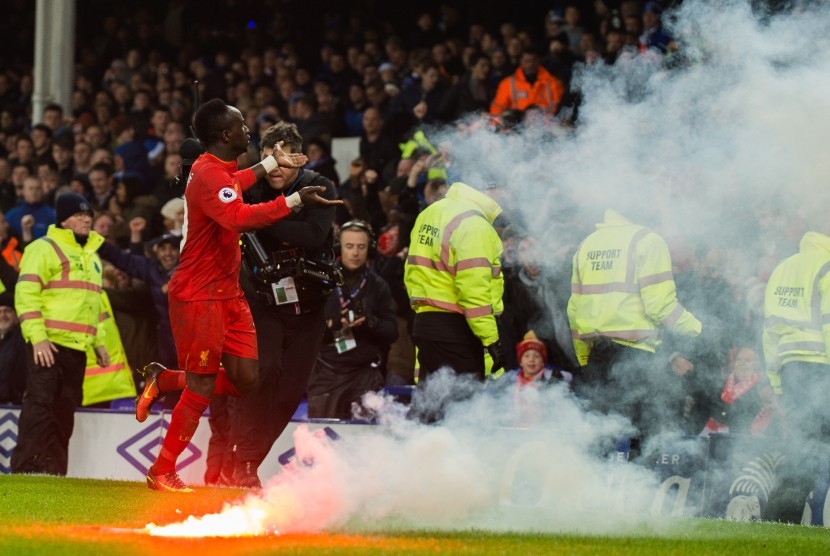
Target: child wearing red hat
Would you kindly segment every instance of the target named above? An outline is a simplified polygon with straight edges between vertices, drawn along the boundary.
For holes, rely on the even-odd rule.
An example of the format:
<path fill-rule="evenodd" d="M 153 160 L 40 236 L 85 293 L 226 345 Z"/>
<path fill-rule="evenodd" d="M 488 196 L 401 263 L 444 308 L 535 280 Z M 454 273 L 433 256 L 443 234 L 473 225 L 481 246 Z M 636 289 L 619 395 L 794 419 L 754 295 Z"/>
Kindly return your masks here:
<path fill-rule="evenodd" d="M 566 371 L 555 369 L 547 365 L 547 349 L 543 342 L 539 340 L 534 331 L 530 330 L 516 346 L 519 369 L 510 372 L 510 376 L 515 376 L 515 385 L 514 396 L 515 404 L 514 425 L 520 427 L 534 426 L 541 420 L 541 410 L 537 391 L 539 387 L 555 381 L 562 380 L 568 383 L 572 381 L 572 374 Z"/>

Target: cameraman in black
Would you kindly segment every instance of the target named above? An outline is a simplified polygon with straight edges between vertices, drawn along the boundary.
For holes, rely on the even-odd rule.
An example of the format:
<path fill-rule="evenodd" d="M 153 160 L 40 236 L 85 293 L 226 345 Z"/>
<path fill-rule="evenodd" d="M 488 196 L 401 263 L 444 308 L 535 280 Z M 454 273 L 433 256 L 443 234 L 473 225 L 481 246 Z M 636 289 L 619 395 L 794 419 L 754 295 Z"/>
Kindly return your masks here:
<path fill-rule="evenodd" d="M 335 207 L 303 207 L 281 221 L 254 233 L 272 266 L 267 273 L 252 255 L 251 238 L 243 236 L 245 255 L 240 281 L 250 305 L 257 332 L 260 369 L 260 385 L 240 398 L 228 399 L 229 451 L 223 464 L 223 480 L 239 487 L 260 488 L 257 469 L 293 416 L 303 398 L 325 328 L 324 304 L 335 283 L 304 273 L 301 269 L 314 265 L 316 269 L 333 269 L 332 226 L 335 216 Z M 337 197 L 335 186 L 330 180 L 311 170 L 278 168 L 245 192 L 244 200 L 251 204 L 267 202 L 281 195 L 287 196 L 307 186 L 324 186 L 327 190 L 320 196 L 333 200 Z M 280 122 L 268 129 L 261 141 L 261 157 L 266 158 L 281 141 L 283 150 L 288 153 L 301 152 L 302 139 L 294 123 Z M 231 476 L 228 470 L 232 463 L 234 469 Z"/>
<path fill-rule="evenodd" d="M 337 286 L 325 306 L 326 330 L 323 344 L 308 386 L 308 403 L 309 417 L 347 419 L 352 418 L 352 404 L 359 404 L 364 393 L 380 390 L 385 382 L 382 366 L 391 344 L 399 337 L 392 298 L 388 285 L 369 265 L 369 258 L 376 247 L 373 233 L 368 223 L 360 220 L 352 220 L 342 225 L 339 236 L 340 252 L 340 266 L 344 279 L 344 286 Z"/>

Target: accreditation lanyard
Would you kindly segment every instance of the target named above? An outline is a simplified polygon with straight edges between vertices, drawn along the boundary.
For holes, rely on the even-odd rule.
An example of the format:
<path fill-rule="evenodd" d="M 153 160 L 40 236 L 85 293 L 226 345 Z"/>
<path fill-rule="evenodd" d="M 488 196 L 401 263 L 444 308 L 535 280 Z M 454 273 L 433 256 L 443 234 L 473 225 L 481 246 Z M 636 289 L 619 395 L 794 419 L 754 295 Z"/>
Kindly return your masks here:
<path fill-rule="evenodd" d="M 342 287 L 337 286 L 336 289 L 340 304 L 341 314 L 345 314 L 347 308 L 351 306 L 352 302 L 360 295 L 360 293 L 366 284 L 368 276 L 368 269 L 365 269 L 359 282 L 351 291 L 348 296 L 344 296 Z"/>

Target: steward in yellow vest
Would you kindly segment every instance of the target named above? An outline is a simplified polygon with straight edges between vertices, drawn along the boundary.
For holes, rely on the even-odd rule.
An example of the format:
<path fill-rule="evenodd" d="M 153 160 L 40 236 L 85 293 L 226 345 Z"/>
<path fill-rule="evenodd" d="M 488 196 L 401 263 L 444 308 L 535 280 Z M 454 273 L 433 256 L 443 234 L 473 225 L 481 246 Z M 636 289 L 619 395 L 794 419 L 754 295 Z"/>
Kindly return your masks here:
<path fill-rule="evenodd" d="M 826 524 L 828 517 L 824 512 L 824 523 L 817 521 L 827 496 L 826 470 L 830 464 L 830 405 L 827 398 L 830 391 L 830 234 L 830 225 L 825 225 L 821 233 L 813 231 L 805 233 L 800 242 L 798 253 L 783 260 L 770 275 L 765 292 L 765 314 L 763 344 L 766 368 L 772 385 L 780 392 L 790 442 L 784 462 L 777 472 L 777 480 L 783 485 L 788 485 L 786 498 L 777 504 L 770 518 L 801 523 L 805 502 L 810 505 L 814 524 Z M 817 217 L 826 222 L 824 213 Z"/>
<path fill-rule="evenodd" d="M 83 384 L 83 405 L 86 406 L 123 398 L 135 398 L 137 391 L 116 322 L 114 318 L 112 308 L 106 291 L 102 291 L 101 295 L 102 305 L 102 312 L 99 317 L 98 330 L 103 331 L 105 346 L 110 357 L 109 365 L 103 367 L 99 362 L 94 349 L 88 349 L 85 376 Z"/>
<path fill-rule="evenodd" d="M 66 475 L 68 461 L 68 444 L 74 425 L 74 411 L 81 403 L 87 348 L 95 349 L 100 366 L 109 366 L 109 356 L 105 347 L 103 334 L 98 332 L 98 323 L 101 312 L 102 265 L 96 252 L 104 238 L 91 230 L 92 208 L 84 198 L 74 193 L 64 193 L 56 199 L 57 225 L 50 225 L 46 235 L 27 246 L 20 264 L 20 274 L 15 291 L 15 303 L 29 354 L 29 373 L 19 421 L 18 443 L 12 456 L 12 471 Z"/>
<path fill-rule="evenodd" d="M 413 333 L 418 351 L 420 374 L 419 384 L 441 367 L 448 366 L 458 373 L 469 373 L 481 380 L 485 379 L 484 360 L 485 347 L 493 359 L 493 372 L 503 367 L 504 356 L 495 317 L 503 311 L 502 298 L 504 287 L 500 260 L 504 246 L 492 224 L 503 209 L 488 195 L 457 181 L 449 189 L 445 198 L 434 203 L 421 212 L 413 227 L 404 278 L 411 305 L 416 312 Z"/>
<path fill-rule="evenodd" d="M 582 368 L 575 389 L 579 394 L 590 399 L 597 409 L 605 411 L 613 410 L 629 417 L 645 435 L 658 430 L 666 412 L 666 404 L 681 403 L 673 398 L 669 372 L 655 364 L 653 355 L 660 343 L 661 329 L 668 328 L 682 336 L 698 336 L 702 327 L 700 321 L 678 302 L 669 251 L 665 241 L 656 233 L 648 228 L 631 222 L 613 210 L 607 210 L 604 219 L 577 249 L 573 259 L 572 294 L 567 308 L 576 355 Z"/>

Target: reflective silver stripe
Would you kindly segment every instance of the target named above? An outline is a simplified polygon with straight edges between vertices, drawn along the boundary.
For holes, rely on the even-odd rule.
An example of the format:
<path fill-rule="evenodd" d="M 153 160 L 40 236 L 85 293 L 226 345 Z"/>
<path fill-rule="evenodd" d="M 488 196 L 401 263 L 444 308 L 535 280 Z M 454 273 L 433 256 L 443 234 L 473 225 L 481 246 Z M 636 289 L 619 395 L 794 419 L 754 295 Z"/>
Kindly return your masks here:
<path fill-rule="evenodd" d="M 516 79 L 515 76 L 511 76 L 510 80 L 511 92 L 511 109 L 518 109 L 519 107 L 518 105 Z"/>
<path fill-rule="evenodd" d="M 589 295 L 594 294 L 615 293 L 636 293 L 640 290 L 635 286 L 622 282 L 611 282 L 613 283 L 602 284 L 572 285 L 572 293 Z"/>
<path fill-rule="evenodd" d="M 581 334 L 574 330 L 572 330 L 572 337 L 575 339 L 588 339 L 600 337 L 606 337 L 631 341 L 635 341 L 652 337 L 656 337 L 659 333 L 655 330 L 639 330 L 617 331 L 608 331 L 587 333 Z"/>
<path fill-rule="evenodd" d="M 821 296 L 819 288 L 819 283 L 824 276 L 830 271 L 830 262 L 823 265 L 819 270 L 814 280 L 812 292 L 811 305 L 812 312 L 811 314 L 813 322 L 819 329 L 822 321 L 821 310 Z"/>
<path fill-rule="evenodd" d="M 778 348 L 780 353 L 791 351 L 802 351 L 825 352 L 825 346 L 823 342 L 800 341 L 798 342 L 793 342 L 780 344 Z"/>
<path fill-rule="evenodd" d="M 812 322 L 799 321 L 778 316 L 770 316 L 765 319 L 764 326 L 768 328 L 771 328 L 778 324 L 785 324 L 799 329 L 820 330 L 821 326 L 815 326 Z"/>
<path fill-rule="evenodd" d="M 666 317 L 660 321 L 665 327 L 670 327 L 681 317 L 685 310 L 683 306 L 678 303 L 674 310 Z"/>
<path fill-rule="evenodd" d="M 665 272 L 651 275 L 640 277 L 639 282 L 639 287 L 641 288 L 662 283 L 673 280 L 673 274 L 671 271 Z"/>

